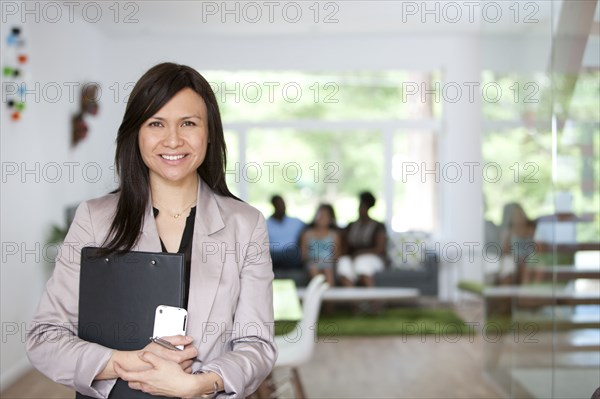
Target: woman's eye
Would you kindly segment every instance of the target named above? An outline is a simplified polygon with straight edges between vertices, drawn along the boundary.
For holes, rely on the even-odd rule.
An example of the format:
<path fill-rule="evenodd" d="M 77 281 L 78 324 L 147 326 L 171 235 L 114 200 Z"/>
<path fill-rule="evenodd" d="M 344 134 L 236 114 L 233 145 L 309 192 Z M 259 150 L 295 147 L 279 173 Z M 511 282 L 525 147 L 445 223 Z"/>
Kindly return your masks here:
<path fill-rule="evenodd" d="M 147 125 L 153 127 L 157 127 L 161 126 L 160 122 L 154 121 L 152 122 L 151 122 Z"/>
<path fill-rule="evenodd" d="M 183 126 L 195 126 L 196 124 L 194 122 L 190 121 L 184 121 L 183 124 Z"/>

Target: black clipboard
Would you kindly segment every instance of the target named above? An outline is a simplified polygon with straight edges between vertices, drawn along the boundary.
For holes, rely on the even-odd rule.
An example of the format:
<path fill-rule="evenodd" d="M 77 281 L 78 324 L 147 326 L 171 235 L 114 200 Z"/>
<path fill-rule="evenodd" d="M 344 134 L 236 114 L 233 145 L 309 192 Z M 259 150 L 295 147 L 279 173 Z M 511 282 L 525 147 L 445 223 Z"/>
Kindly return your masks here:
<path fill-rule="evenodd" d="M 79 305 L 78 336 L 85 341 L 92 342 L 117 350 L 139 350 L 146 346 L 153 331 L 155 311 L 158 305 L 165 305 L 183 307 L 185 284 L 185 261 L 184 254 L 175 253 L 129 252 L 104 256 L 98 256 L 99 247 L 83 247 L 81 254 Z M 156 397 L 136 390 L 130 389 L 125 381 L 118 379 L 109 396 L 113 399 L 132 398 L 149 398 Z M 76 399 L 88 397 L 77 392 Z"/>

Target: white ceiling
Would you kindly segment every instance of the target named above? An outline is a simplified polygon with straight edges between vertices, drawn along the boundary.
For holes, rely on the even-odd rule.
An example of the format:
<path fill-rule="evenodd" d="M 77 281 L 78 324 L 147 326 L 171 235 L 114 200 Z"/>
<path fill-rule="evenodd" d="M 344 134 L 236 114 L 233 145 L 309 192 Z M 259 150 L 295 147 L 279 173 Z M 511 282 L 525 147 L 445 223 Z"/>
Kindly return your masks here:
<path fill-rule="evenodd" d="M 109 18 L 103 18 L 96 26 L 105 34 L 115 37 L 156 36 L 160 37 L 208 35 L 231 36 L 295 35 L 310 36 L 335 35 L 376 35 L 383 34 L 420 35 L 462 34 L 505 35 L 549 35 L 550 25 L 560 6 L 562 0 L 542 0 L 526 2 L 507 1 L 503 0 L 493 1 L 486 0 L 477 2 L 455 1 L 357 1 L 351 0 L 315 2 L 311 1 L 154 1 L 121 2 L 119 23 L 115 23 Z M 139 22 L 122 23 L 128 14 Z M 497 22 L 493 22 L 497 14 L 498 6 L 502 12 Z M 425 9 L 434 10 L 437 6 L 437 14 L 427 14 Z M 296 17 L 298 9 L 301 13 L 297 22 L 292 22 Z M 538 22 L 524 22 L 527 16 Z M 329 23 L 324 22 L 329 15 Z M 234 11 L 227 14 L 226 9 Z M 465 5 L 474 2 L 473 6 Z"/>

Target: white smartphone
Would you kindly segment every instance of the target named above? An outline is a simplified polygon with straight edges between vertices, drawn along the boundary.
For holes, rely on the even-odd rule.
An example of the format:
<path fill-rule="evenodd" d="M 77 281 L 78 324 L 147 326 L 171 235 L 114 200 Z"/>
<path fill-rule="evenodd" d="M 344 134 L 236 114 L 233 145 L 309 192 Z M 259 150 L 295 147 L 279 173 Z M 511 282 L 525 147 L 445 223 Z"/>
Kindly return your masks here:
<path fill-rule="evenodd" d="M 156 307 L 153 333 L 153 337 L 161 337 L 179 335 L 186 335 L 187 319 L 187 313 L 186 309 L 164 305 L 160 305 Z M 176 347 L 183 350 L 183 345 L 177 345 Z"/>

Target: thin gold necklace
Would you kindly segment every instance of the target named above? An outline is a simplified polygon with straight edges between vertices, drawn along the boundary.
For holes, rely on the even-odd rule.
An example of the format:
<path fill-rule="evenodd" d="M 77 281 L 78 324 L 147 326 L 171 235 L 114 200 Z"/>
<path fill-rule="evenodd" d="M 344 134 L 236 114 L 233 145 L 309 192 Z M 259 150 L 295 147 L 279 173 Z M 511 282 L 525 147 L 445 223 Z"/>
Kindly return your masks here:
<path fill-rule="evenodd" d="M 171 216 L 176 219 L 177 219 L 185 212 L 189 209 L 194 205 L 196 204 L 197 200 L 195 199 L 191 204 L 186 207 L 181 211 L 177 213 L 172 214 Z M 159 210 L 164 210 L 165 208 L 159 203 L 155 200 L 154 203 L 158 206 Z"/>

